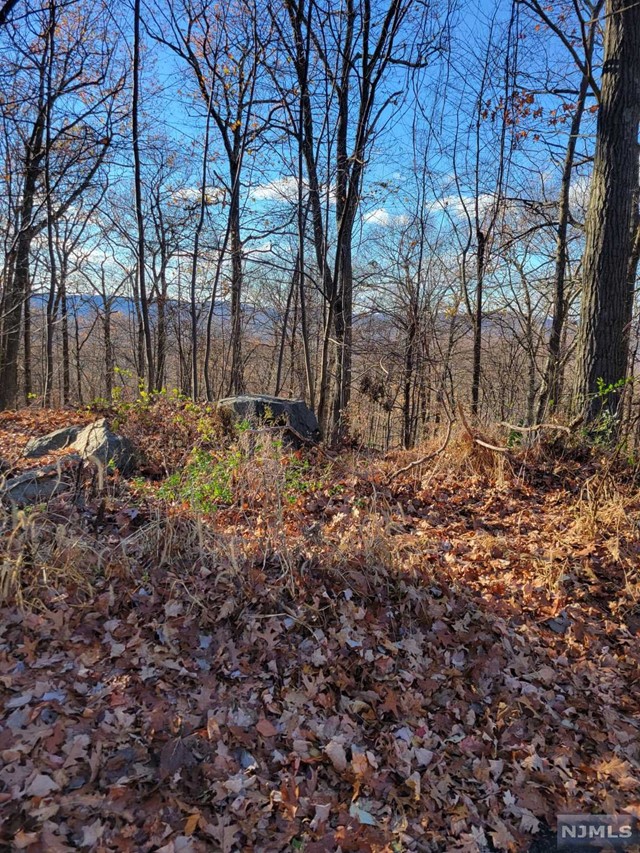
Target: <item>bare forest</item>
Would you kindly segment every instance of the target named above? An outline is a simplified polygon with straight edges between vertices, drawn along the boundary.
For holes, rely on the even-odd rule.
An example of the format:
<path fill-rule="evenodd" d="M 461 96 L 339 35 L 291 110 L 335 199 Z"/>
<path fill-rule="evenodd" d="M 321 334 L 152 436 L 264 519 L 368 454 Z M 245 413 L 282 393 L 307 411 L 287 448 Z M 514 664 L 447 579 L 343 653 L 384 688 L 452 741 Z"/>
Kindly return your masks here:
<path fill-rule="evenodd" d="M 562 815 L 599 815 L 620 850 L 640 845 L 639 661 L 640 657 L 640 301 L 637 290 L 640 249 L 640 1 L 610 0 L 0 0 L 0 849 L 32 851 L 224 851 L 544 853 L 562 848 Z"/>

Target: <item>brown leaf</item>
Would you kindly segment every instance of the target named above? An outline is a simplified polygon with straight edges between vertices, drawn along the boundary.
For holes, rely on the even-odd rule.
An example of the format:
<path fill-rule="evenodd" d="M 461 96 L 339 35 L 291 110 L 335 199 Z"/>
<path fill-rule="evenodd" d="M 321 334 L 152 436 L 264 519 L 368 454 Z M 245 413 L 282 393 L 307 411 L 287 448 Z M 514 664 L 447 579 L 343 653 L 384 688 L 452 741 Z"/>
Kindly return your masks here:
<path fill-rule="evenodd" d="M 191 766 L 196 763 L 195 757 L 182 738 L 176 738 L 168 741 L 163 748 L 160 754 L 160 766 L 161 774 L 164 778 L 171 776 L 185 767 Z"/>
<path fill-rule="evenodd" d="M 55 791 L 59 790 L 59 786 L 51 777 L 45 774 L 37 774 L 27 788 L 25 792 L 26 796 L 39 797 L 45 797 Z"/>
<path fill-rule="evenodd" d="M 276 736 L 278 732 L 274 725 L 267 719 L 263 717 L 258 722 L 256 726 L 257 731 L 265 738 Z"/>

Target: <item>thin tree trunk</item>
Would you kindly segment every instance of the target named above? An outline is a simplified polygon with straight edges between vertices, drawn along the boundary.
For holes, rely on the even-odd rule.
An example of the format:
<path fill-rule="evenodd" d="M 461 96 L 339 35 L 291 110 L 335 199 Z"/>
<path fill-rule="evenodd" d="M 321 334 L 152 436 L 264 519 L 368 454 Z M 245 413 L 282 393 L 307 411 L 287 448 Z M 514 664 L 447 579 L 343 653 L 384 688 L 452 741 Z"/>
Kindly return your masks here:
<path fill-rule="evenodd" d="M 134 0 L 134 34 L 133 57 L 132 118 L 132 139 L 133 145 L 135 205 L 137 228 L 137 273 L 140 304 L 146 359 L 146 371 L 143 363 L 139 367 L 141 377 L 147 376 L 147 390 L 151 393 L 155 387 L 153 347 L 146 285 L 145 262 L 145 240 L 144 217 L 142 199 L 142 176 L 139 131 L 140 52 L 140 0 Z"/>
<path fill-rule="evenodd" d="M 47 59 L 45 153 L 44 168 L 44 185 L 46 200 L 47 221 L 46 225 L 48 254 L 50 267 L 49 272 L 49 287 L 46 308 L 46 338 L 44 406 L 50 408 L 54 373 L 54 346 L 57 284 L 52 192 L 51 171 L 51 128 L 53 104 L 52 80 L 55 43 L 56 11 L 55 0 L 49 0 L 49 23 L 47 37 Z"/>
<path fill-rule="evenodd" d="M 413 379 L 415 346 L 417 331 L 417 321 L 415 315 L 414 306 L 412 306 L 410 319 L 405 348 L 404 375 L 403 380 L 403 400 L 402 407 L 403 429 L 403 447 L 408 450 L 412 445 L 412 397 L 411 392 Z"/>
<path fill-rule="evenodd" d="M 24 398 L 27 406 L 31 404 L 32 400 L 33 387 L 32 382 L 32 327 L 31 316 L 30 293 L 27 293 L 24 304 L 24 324 L 23 331 L 24 361 Z"/>
<path fill-rule="evenodd" d="M 68 317 L 68 310 L 66 288 L 66 270 L 61 270 L 60 283 L 61 328 L 62 340 L 62 367 L 63 389 L 63 402 L 64 406 L 68 406 L 70 402 L 71 391 L 70 388 L 70 363 L 69 340 Z"/>
<path fill-rule="evenodd" d="M 111 327 L 111 307 L 110 300 L 106 299 L 104 303 L 103 332 L 104 336 L 105 360 L 105 388 L 107 401 L 111 405 L 113 402 L 113 395 L 115 372 L 114 358 Z"/>
<path fill-rule="evenodd" d="M 282 382 L 282 373 L 284 358 L 284 352 L 286 341 L 287 328 L 293 294 L 296 287 L 299 274 L 299 268 L 300 258 L 298 254 L 295 261 L 293 274 L 287 296 L 279 344 L 277 365 L 274 391 L 274 395 L 278 396 L 281 390 Z"/>
<path fill-rule="evenodd" d="M 293 314 L 289 347 L 290 351 L 290 395 L 297 398 L 300 394 L 296 385 L 296 333 L 298 322 L 298 308 L 299 288 L 294 286 L 293 293 Z"/>
<path fill-rule="evenodd" d="M 582 79 L 575 111 L 573 115 L 563 167 L 558 208 L 558 223 L 556 235 L 556 256 L 554 274 L 554 299 L 552 323 L 548 343 L 546 363 L 538 406 L 537 422 L 543 422 L 547 410 L 552 411 L 559 406 L 560 398 L 560 373 L 562 365 L 561 342 L 567 307 L 565 288 L 568 246 L 567 242 L 570 208 L 570 190 L 577 142 L 582 118 L 585 108 L 589 82 L 588 78 L 585 74 Z"/>
<path fill-rule="evenodd" d="M 79 325 L 77 309 L 74 312 L 74 326 L 75 336 L 76 356 L 75 363 L 76 371 L 77 393 L 78 401 L 79 405 L 83 405 L 82 377 L 81 364 L 81 351 Z"/>
<path fill-rule="evenodd" d="M 201 233 L 204 225 L 207 199 L 207 166 L 210 136 L 211 107 L 214 90 L 214 85 L 212 80 L 209 106 L 207 112 L 202 162 L 202 166 L 198 220 L 196 226 L 194 238 L 190 286 L 191 353 L 191 391 L 193 399 L 197 400 L 199 396 L 198 332 L 198 315 L 196 299 L 197 269 Z"/>
<path fill-rule="evenodd" d="M 245 388 L 243 369 L 242 346 L 242 307 L 243 285 L 243 266 L 241 232 L 239 187 L 237 177 L 237 172 L 235 166 L 231 169 L 231 179 L 232 193 L 229 213 L 230 231 L 231 277 L 231 360 L 229 394 L 241 394 Z"/>
<path fill-rule="evenodd" d="M 484 285 L 484 277 L 486 254 L 486 236 L 481 229 L 477 227 L 476 277 L 476 293 L 475 310 L 473 320 L 473 357 L 471 407 L 472 416 L 477 419 L 479 411 L 482 352 L 482 332 Z"/>

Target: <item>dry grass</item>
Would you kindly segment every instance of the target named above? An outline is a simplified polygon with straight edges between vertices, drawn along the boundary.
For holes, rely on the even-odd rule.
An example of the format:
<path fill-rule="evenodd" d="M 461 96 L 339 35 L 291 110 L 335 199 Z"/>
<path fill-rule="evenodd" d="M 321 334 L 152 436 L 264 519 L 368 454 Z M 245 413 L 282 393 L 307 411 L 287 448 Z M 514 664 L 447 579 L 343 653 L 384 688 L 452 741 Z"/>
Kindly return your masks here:
<path fill-rule="evenodd" d="M 445 450 L 389 485 L 389 475 L 441 446 L 442 438 L 406 453 L 377 454 L 346 452 L 331 462 L 312 452 L 290 450 L 269 435 L 249 431 L 236 437 L 236 444 L 217 448 L 212 459 L 236 453 L 230 483 L 232 499 L 207 515 L 179 501 L 158 500 L 155 490 L 131 490 L 126 483 L 108 478 L 102 489 L 94 477 L 85 479 L 82 494 L 66 495 L 30 512 L 1 508 L 0 602 L 35 608 L 51 607 L 59 596 L 82 602 L 91 598 L 97 580 L 138 587 L 158 574 L 170 573 L 184 590 L 195 588 L 188 578 L 243 579 L 274 564 L 294 599 L 306 574 L 317 566 L 351 577 L 364 590 L 420 576 L 425 583 L 444 569 L 455 584 L 468 566 L 459 569 L 446 548 L 465 550 L 473 529 L 474 566 L 487 561 L 480 574 L 490 583 L 492 565 L 514 564 L 557 601 L 569 596 L 576 578 L 595 583 L 589 561 L 595 553 L 615 579 L 615 601 L 610 606 L 633 611 L 640 600 L 638 564 L 640 501 L 634 484 L 624 485 L 612 464 L 592 465 L 588 477 L 578 465 L 554 476 L 552 491 L 526 485 L 552 470 L 546 459 L 537 467 L 535 446 L 511 457 L 477 445 L 463 429 L 454 431 Z M 501 515 L 501 503 L 517 505 L 500 535 L 483 533 L 482 525 Z M 192 603 L 205 617 L 210 603 L 199 596 Z M 538 509 L 532 501 L 537 491 L 545 499 Z M 562 504 L 554 503 L 553 494 L 563 494 Z M 194 411 L 189 430 L 199 422 Z M 464 511 L 467 493 L 472 512 Z"/>

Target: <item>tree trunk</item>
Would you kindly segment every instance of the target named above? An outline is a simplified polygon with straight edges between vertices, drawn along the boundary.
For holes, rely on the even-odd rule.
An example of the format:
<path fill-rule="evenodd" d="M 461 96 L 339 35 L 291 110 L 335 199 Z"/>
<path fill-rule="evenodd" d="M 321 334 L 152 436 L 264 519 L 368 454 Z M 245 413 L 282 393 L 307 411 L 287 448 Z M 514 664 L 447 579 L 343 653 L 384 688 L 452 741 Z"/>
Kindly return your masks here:
<path fill-rule="evenodd" d="M 294 291 L 296 287 L 299 274 L 299 254 L 294 265 L 294 269 L 287 297 L 282 324 L 282 328 L 278 348 L 277 366 L 274 389 L 274 396 L 279 396 L 282 386 L 282 376 L 284 361 L 284 352 L 286 344 L 287 331 L 292 300 Z"/>
<path fill-rule="evenodd" d="M 595 159 L 586 227 L 581 318 L 577 349 L 577 368 L 574 398 L 574 409 L 591 422 L 605 407 L 612 415 L 617 412 L 620 395 L 616 390 L 603 394 L 601 389 L 614 388 L 626 377 L 633 294 L 629 279 L 629 265 L 633 250 L 634 200 L 638 185 L 638 129 L 640 115 L 640 5 L 623 0 L 610 0 L 606 5 L 606 22 L 600 108 L 598 114 Z"/>
<path fill-rule="evenodd" d="M 46 339 L 44 406 L 51 407 L 54 373 L 54 339 L 55 335 L 57 282 L 52 190 L 51 169 L 51 130 L 53 106 L 53 89 L 52 80 L 55 45 L 56 8 L 55 0 L 49 0 L 49 24 L 47 36 L 48 50 L 46 81 L 46 89 L 47 95 L 46 104 L 44 186 L 46 198 L 46 216 L 47 246 L 50 266 L 49 273 L 49 288 L 46 309 Z"/>
<path fill-rule="evenodd" d="M 113 402 L 113 396 L 115 369 L 111 328 L 111 305 L 109 300 L 106 300 L 104 306 L 103 332 L 104 336 L 105 360 L 105 384 L 106 398 L 110 406 Z"/>
<path fill-rule="evenodd" d="M 15 406 L 17 400 L 18 382 L 18 360 L 20 344 L 22 313 L 29 289 L 30 250 L 33 237 L 32 219 L 36 189 L 42 169 L 44 126 L 44 111 L 40 109 L 27 147 L 24 185 L 19 217 L 19 231 L 16 247 L 13 274 L 7 284 L 4 306 L 3 329 L 0 363 L 0 411 Z"/>
<path fill-rule="evenodd" d="M 68 310 L 66 290 L 66 270 L 61 270 L 60 287 L 61 321 L 62 349 L 63 401 L 63 405 L 68 406 L 70 402 L 70 363 L 69 340 L 68 317 Z"/>
<path fill-rule="evenodd" d="M 560 403 L 560 376 L 562 361 L 561 342 L 567 307 L 565 284 L 567 261 L 567 242 L 570 207 L 570 192 L 576 146 L 588 90 L 588 78 L 585 74 L 582 79 L 575 111 L 573 115 L 563 167 L 558 205 L 558 223 L 556 235 L 556 254 L 554 274 L 554 298 L 552 322 L 547 349 L 547 358 L 539 401 L 537 418 L 538 422 L 543 422 L 547 409 L 552 412 Z"/>
<path fill-rule="evenodd" d="M 30 299 L 30 293 L 27 293 L 24 304 L 23 350 L 24 364 L 24 397 L 26 405 L 30 405 L 32 398 L 33 387 L 32 382 L 32 336 L 31 312 Z"/>
<path fill-rule="evenodd" d="M 403 418 L 403 447 L 408 450 L 412 445 L 413 423 L 412 390 L 414 367 L 414 358 L 418 327 L 417 320 L 417 306 L 412 305 L 409 309 L 411 313 L 405 346 L 403 389 L 403 404 L 402 408 Z"/>
<path fill-rule="evenodd" d="M 142 205 L 142 185 L 139 131 L 139 94 L 140 72 L 140 0 L 134 0 L 134 34 L 133 57 L 132 118 L 132 134 L 134 165 L 135 206 L 137 226 L 137 273 L 144 344 L 144 350 L 146 357 L 146 371 L 142 363 L 138 366 L 141 378 L 146 374 L 148 392 L 154 391 L 155 386 L 153 346 L 146 287 L 145 260 L 144 216 Z"/>
<path fill-rule="evenodd" d="M 74 306 L 74 326 L 75 348 L 75 368 L 77 388 L 77 395 L 78 403 L 81 407 L 84 403 L 82 384 L 81 351 L 82 347 L 80 341 L 80 332 L 77 306 Z"/>
<path fill-rule="evenodd" d="M 237 169 L 234 165 L 231 171 L 231 184 L 232 188 L 229 214 L 230 232 L 231 274 L 231 364 L 229 390 L 230 394 L 243 394 L 245 387 L 242 354 L 242 310 L 243 268 L 240 211 L 240 201 Z"/>
<path fill-rule="evenodd" d="M 471 410 L 473 418 L 477 419 L 479 411 L 481 371 L 482 339 L 483 301 L 484 278 L 486 247 L 486 236 L 478 227 L 477 232 L 477 245 L 476 268 L 477 277 L 475 310 L 473 320 L 473 357 L 472 380 L 472 393 Z"/>

